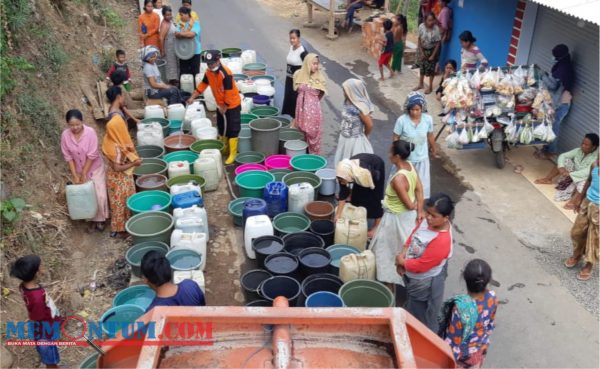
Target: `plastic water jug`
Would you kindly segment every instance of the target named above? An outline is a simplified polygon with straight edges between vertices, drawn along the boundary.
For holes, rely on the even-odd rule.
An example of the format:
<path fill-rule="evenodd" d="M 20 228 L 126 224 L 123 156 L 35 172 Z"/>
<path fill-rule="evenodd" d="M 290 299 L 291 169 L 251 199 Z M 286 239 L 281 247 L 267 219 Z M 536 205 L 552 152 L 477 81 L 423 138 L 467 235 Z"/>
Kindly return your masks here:
<path fill-rule="evenodd" d="M 169 163 L 168 168 L 168 174 L 169 178 L 174 178 L 178 176 L 191 174 L 190 171 L 190 166 L 188 162 L 186 161 L 173 161 Z"/>
<path fill-rule="evenodd" d="M 180 86 L 181 90 L 186 92 L 191 93 L 193 92 L 195 88 L 194 81 L 194 76 L 191 74 L 182 74 L 180 78 Z"/>
<path fill-rule="evenodd" d="M 175 223 L 175 229 L 183 231 L 185 233 L 207 233 L 207 225 L 203 222 L 202 218 L 196 217 L 198 218 L 186 218 L 178 219 Z"/>
<path fill-rule="evenodd" d="M 366 208 L 362 207 L 358 207 L 353 205 L 349 203 L 346 203 L 340 215 L 340 218 L 344 218 L 352 220 L 366 220 L 367 218 L 367 212 Z"/>
<path fill-rule="evenodd" d="M 256 63 L 256 52 L 253 50 L 244 50 L 241 55 L 241 57 L 243 65 L 249 64 L 252 63 Z"/>
<path fill-rule="evenodd" d="M 202 128 L 199 128 L 195 130 L 192 131 L 193 135 L 199 140 L 214 140 L 218 138 L 218 129 L 215 127 L 206 127 Z"/>
<path fill-rule="evenodd" d="M 145 107 L 144 112 L 144 118 L 165 118 L 165 115 L 163 107 L 159 105 L 149 105 Z"/>
<path fill-rule="evenodd" d="M 302 182 L 303 183 L 294 184 L 290 185 L 288 189 L 288 211 L 297 213 L 304 214 L 304 206 L 308 203 L 314 201 L 315 191 L 314 193 L 314 188 L 310 183 Z"/>
<path fill-rule="evenodd" d="M 181 230 L 177 229 L 172 232 L 170 241 L 171 249 L 190 249 L 195 251 L 202 256 L 202 262 L 201 260 L 200 270 L 204 270 L 206 264 L 207 252 L 207 237 L 205 233 L 185 233 Z"/>
<path fill-rule="evenodd" d="M 191 104 L 186 107 L 185 115 L 183 121 L 183 126 L 184 130 L 190 130 L 192 127 L 191 123 L 195 120 L 199 119 L 206 118 L 206 114 L 204 106 L 201 101 L 195 101 Z"/>
<path fill-rule="evenodd" d="M 267 235 L 274 235 L 273 227 L 271 221 L 267 215 L 258 215 L 249 217 L 246 221 L 244 234 L 245 248 L 247 256 L 251 259 L 257 259 L 254 251 L 252 248 L 252 240 L 259 237 Z"/>
<path fill-rule="evenodd" d="M 244 94 L 249 93 L 255 93 L 257 92 L 257 88 L 255 83 L 254 82 L 254 81 L 247 79 L 249 80 L 244 80 L 238 81 L 238 86 L 240 93 Z"/>
<path fill-rule="evenodd" d="M 208 87 L 204 92 L 204 100 L 206 107 L 207 111 L 216 111 L 217 107 L 215 99 L 210 87 Z"/>
<path fill-rule="evenodd" d="M 199 129 L 202 128 L 207 128 L 212 127 L 212 123 L 211 120 L 205 117 L 201 117 L 203 118 L 197 118 L 192 120 L 190 124 L 191 131 L 194 132 Z"/>
<path fill-rule="evenodd" d="M 192 280 L 197 283 L 201 290 L 205 293 L 205 280 L 203 271 L 198 269 L 199 270 L 179 271 L 173 271 L 173 283 L 178 284 L 187 279 Z"/>
<path fill-rule="evenodd" d="M 153 145 L 163 147 L 164 145 L 163 139 L 164 141 L 163 129 L 159 122 L 154 122 L 150 123 L 141 123 L 137 125 L 137 132 L 136 136 L 137 140 L 137 145 L 141 146 L 144 145 Z"/>
<path fill-rule="evenodd" d="M 376 265 L 375 262 L 375 256 L 373 252 L 369 250 L 366 250 L 359 254 L 351 254 L 345 255 L 340 258 L 340 263 L 339 278 L 345 283 L 357 279 L 364 279 L 375 280 Z"/>
<path fill-rule="evenodd" d="M 230 69 L 233 74 L 241 74 L 242 72 L 243 65 L 242 64 L 242 59 L 238 57 L 233 57 L 235 58 L 231 58 L 228 64 L 228 68 Z"/>
<path fill-rule="evenodd" d="M 242 212 L 243 220 L 243 225 L 250 216 L 267 215 L 266 202 L 262 199 L 252 198 L 245 201 Z"/>
<path fill-rule="evenodd" d="M 172 202 L 173 208 L 186 208 L 191 207 L 195 205 L 199 206 L 203 206 L 203 201 L 201 195 L 196 191 L 189 191 L 172 196 Z"/>
<path fill-rule="evenodd" d="M 220 150 L 216 149 L 205 149 L 200 152 L 200 157 L 207 157 L 209 156 L 214 158 L 218 166 L 218 175 L 219 181 L 222 177 L 224 172 L 222 157 Z"/>
<path fill-rule="evenodd" d="M 208 222 L 208 218 L 206 210 L 204 207 L 198 205 L 194 205 L 187 208 L 173 208 L 173 217 L 175 222 L 181 219 L 195 219 L 193 218 L 201 219 L 206 226 L 206 230 L 207 238 L 210 238 L 209 231 Z"/>
<path fill-rule="evenodd" d="M 267 206 L 267 215 L 273 217 L 280 213 L 287 212 L 288 204 L 288 189 L 284 182 L 268 182 L 263 192 L 263 197 L 266 202 Z"/>
<path fill-rule="evenodd" d="M 75 184 L 67 185 L 66 188 L 67 205 L 70 218 L 73 220 L 90 219 L 95 217 L 98 209 L 95 189 L 93 181 L 89 181 L 82 184 Z"/>
<path fill-rule="evenodd" d="M 334 240 L 335 244 L 343 244 L 353 246 L 359 250 L 365 250 L 367 241 L 368 226 L 366 218 L 353 220 L 346 218 L 339 218 L 336 224 Z"/>
<path fill-rule="evenodd" d="M 240 96 L 242 96 L 241 101 L 242 99 L 241 108 L 241 113 L 249 113 L 254 106 L 253 101 L 254 100 L 250 97 L 243 97 L 243 95 Z"/>
<path fill-rule="evenodd" d="M 170 189 L 170 193 L 172 196 L 187 192 L 194 191 L 195 191 L 202 196 L 201 187 L 193 181 L 189 182 L 184 184 L 176 184 L 172 185 Z"/>
<path fill-rule="evenodd" d="M 172 104 L 167 107 L 167 112 L 168 120 L 177 120 L 181 121 L 184 119 L 185 115 L 186 109 L 183 104 Z"/>
<path fill-rule="evenodd" d="M 218 188 L 220 179 L 218 169 L 218 165 L 213 157 L 200 157 L 193 163 L 194 173 L 201 176 L 206 180 L 205 185 L 205 191 L 214 191 Z"/>

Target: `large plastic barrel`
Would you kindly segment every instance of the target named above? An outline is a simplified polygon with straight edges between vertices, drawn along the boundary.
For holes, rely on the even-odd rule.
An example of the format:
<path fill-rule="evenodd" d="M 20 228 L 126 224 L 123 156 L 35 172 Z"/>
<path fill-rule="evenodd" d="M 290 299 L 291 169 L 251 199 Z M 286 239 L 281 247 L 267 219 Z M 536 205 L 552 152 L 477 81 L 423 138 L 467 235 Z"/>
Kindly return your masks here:
<path fill-rule="evenodd" d="M 304 279 L 303 283 L 302 281 L 301 294 L 298 300 L 298 306 L 304 306 L 304 302 L 308 296 L 316 292 L 325 291 L 331 292 L 337 294 L 340 288 L 344 283 L 335 275 L 324 273 L 319 274 L 314 274 Z"/>
<path fill-rule="evenodd" d="M 256 270 L 251 270 L 243 274 L 240 279 L 240 284 L 242 288 L 244 296 L 245 302 L 248 303 L 258 300 L 262 299 L 259 293 L 259 289 L 262 282 L 271 277 L 271 273 L 261 269 L 254 269 Z"/>
<path fill-rule="evenodd" d="M 262 215 L 267 214 L 267 204 L 265 200 L 258 198 L 252 198 L 244 201 L 244 206 L 242 211 L 243 223 L 244 224 L 246 223 L 246 219 L 251 216 Z"/>
<path fill-rule="evenodd" d="M 275 181 L 267 183 L 263 193 L 263 198 L 265 199 L 267 208 L 267 215 L 272 218 L 281 213 L 287 212 L 288 204 L 288 190 L 286 185 L 282 182 Z"/>
<path fill-rule="evenodd" d="M 287 297 L 290 306 L 296 306 L 298 296 L 300 295 L 300 284 L 296 279 L 286 276 L 276 275 L 264 281 L 261 286 L 261 295 L 266 299 L 271 301 L 279 296 Z"/>
<path fill-rule="evenodd" d="M 261 152 L 267 156 L 277 154 L 279 151 L 279 131 L 281 127 L 281 122 L 275 119 L 267 118 L 261 118 L 253 120 L 248 124 L 252 132 L 252 137 L 251 139 L 253 150 Z"/>
<path fill-rule="evenodd" d="M 373 280 L 357 279 L 346 283 L 339 289 L 339 294 L 347 307 L 392 307 L 394 304 L 394 296 L 391 290 L 381 283 Z"/>
<path fill-rule="evenodd" d="M 283 241 L 280 237 L 268 235 L 264 236 L 258 237 L 252 240 L 252 249 L 255 251 L 257 263 L 259 267 L 264 268 L 265 261 L 266 257 L 283 251 Z"/>
<path fill-rule="evenodd" d="M 324 243 L 322 239 L 318 236 L 309 232 L 300 232 L 288 234 L 283 237 L 285 251 L 290 253 L 294 255 L 297 255 L 303 250 L 311 247 L 324 248 Z"/>
<path fill-rule="evenodd" d="M 334 243 L 335 224 L 330 220 L 316 220 L 311 222 L 311 224 L 309 228 L 310 232 L 314 233 L 322 238 L 326 248 Z"/>
<path fill-rule="evenodd" d="M 314 274 L 325 273 L 329 270 L 329 266 L 331 259 L 330 255 L 325 249 L 317 247 L 307 248 L 300 251 L 298 255 L 298 259 L 300 264 L 300 270 L 303 276 L 307 277 Z"/>
<path fill-rule="evenodd" d="M 148 241 L 157 241 L 169 244 L 174 224 L 174 219 L 169 213 L 157 211 L 150 211 L 135 215 L 128 220 L 125 227 L 127 232 L 132 236 L 134 245 L 135 244 Z"/>
<path fill-rule="evenodd" d="M 331 292 L 323 291 L 312 293 L 307 299 L 306 298 L 305 307 L 311 308 L 336 307 L 344 307 L 344 303 L 342 299 L 338 295 Z"/>

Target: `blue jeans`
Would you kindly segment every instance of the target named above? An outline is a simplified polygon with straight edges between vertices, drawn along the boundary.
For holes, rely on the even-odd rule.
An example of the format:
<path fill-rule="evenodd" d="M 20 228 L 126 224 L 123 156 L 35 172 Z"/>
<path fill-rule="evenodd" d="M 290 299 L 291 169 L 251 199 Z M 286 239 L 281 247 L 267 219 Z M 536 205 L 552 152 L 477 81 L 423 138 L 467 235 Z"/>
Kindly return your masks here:
<path fill-rule="evenodd" d="M 556 139 L 552 142 L 548 144 L 543 147 L 543 151 L 550 154 L 558 154 L 558 144 L 560 127 L 561 123 L 570 111 L 570 103 L 562 103 L 556 108 L 555 115 L 555 119 L 552 126 L 553 131 L 556 135 Z"/>
<path fill-rule="evenodd" d="M 185 101 L 181 94 L 181 91 L 175 87 L 170 87 L 172 88 L 158 90 L 158 93 L 151 94 L 147 89 L 147 96 L 152 99 L 158 99 L 167 98 L 169 105 L 174 104 L 184 103 Z"/>
<path fill-rule="evenodd" d="M 57 345 L 36 345 L 36 350 L 40 356 L 41 362 L 45 365 L 58 365 L 60 361 L 60 357 Z M 52 343 L 52 340 L 39 340 L 38 342 Z"/>
<path fill-rule="evenodd" d="M 361 2 L 360 2 L 350 6 L 347 10 L 346 19 L 349 28 L 350 27 L 354 24 L 353 23 L 354 15 L 355 11 L 363 7 L 363 3 Z"/>

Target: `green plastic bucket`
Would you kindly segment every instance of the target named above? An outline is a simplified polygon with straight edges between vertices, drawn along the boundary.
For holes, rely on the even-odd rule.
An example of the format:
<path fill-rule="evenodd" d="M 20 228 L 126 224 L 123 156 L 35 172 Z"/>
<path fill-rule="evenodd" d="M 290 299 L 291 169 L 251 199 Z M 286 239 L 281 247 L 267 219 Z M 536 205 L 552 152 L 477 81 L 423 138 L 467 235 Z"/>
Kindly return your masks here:
<path fill-rule="evenodd" d="M 143 159 L 152 158 L 160 158 L 165 154 L 165 150 L 163 147 L 152 145 L 144 145 L 140 146 L 136 146 L 136 152 L 138 153 L 139 157 Z"/>
<path fill-rule="evenodd" d="M 170 190 L 170 187 L 176 184 L 186 184 L 190 182 L 191 181 L 195 181 L 201 188 L 202 193 L 204 193 L 205 183 L 206 185 L 206 180 L 202 177 L 198 175 L 182 175 L 169 179 L 167 182 L 167 186 Z"/>
<path fill-rule="evenodd" d="M 236 81 L 247 80 L 248 78 L 249 77 L 244 74 L 233 74 L 234 81 Z"/>
<path fill-rule="evenodd" d="M 290 173 L 292 173 L 292 171 L 288 169 L 273 169 L 268 171 L 269 172 L 275 177 L 275 181 L 277 181 L 282 182 L 284 176 Z"/>
<path fill-rule="evenodd" d="M 224 143 L 219 140 L 199 140 L 194 143 L 190 146 L 190 150 L 196 153 L 200 154 L 202 150 L 209 149 L 216 149 L 220 150 L 222 154 L 225 154 L 225 147 Z"/>
<path fill-rule="evenodd" d="M 100 354 L 96 353 L 87 357 L 79 364 L 78 369 L 96 369 L 97 367 L 97 360 Z"/>
<path fill-rule="evenodd" d="M 171 204 L 171 195 L 164 191 L 150 190 L 148 191 L 139 192 L 134 194 L 127 199 L 127 207 L 133 214 L 137 214 L 150 211 L 160 211 L 169 212 Z"/>
<path fill-rule="evenodd" d="M 225 48 L 221 50 L 222 57 L 226 58 L 231 57 L 239 57 L 241 56 L 242 50 L 239 48 Z"/>
<path fill-rule="evenodd" d="M 132 273 L 136 276 L 141 278 L 141 261 L 143 257 L 146 253 L 151 251 L 155 251 L 159 253 L 164 256 L 169 251 L 169 247 L 167 243 L 155 241 L 149 241 L 136 244 L 127 250 L 125 256 L 126 260 L 132 269 Z"/>
<path fill-rule="evenodd" d="M 252 120 L 257 119 L 260 117 L 254 114 L 244 113 L 242 114 L 241 115 L 241 124 L 249 124 Z"/>
<path fill-rule="evenodd" d="M 378 307 L 382 308 L 394 306 L 394 296 L 391 290 L 381 283 L 373 280 L 357 279 L 346 283 L 339 289 L 339 295 L 342 299 L 347 307 Z"/>
<path fill-rule="evenodd" d="M 290 161 L 290 165 L 297 171 L 314 172 L 327 166 L 327 160 L 323 157 L 318 155 L 310 154 L 305 154 L 294 156 Z"/>
<path fill-rule="evenodd" d="M 157 122 L 162 126 L 163 132 L 163 136 L 165 136 L 165 137 L 169 134 L 170 122 L 170 121 L 164 118 L 147 118 L 141 120 L 140 123 L 150 123 Z"/>
<path fill-rule="evenodd" d="M 289 212 L 285 212 L 277 215 L 273 218 L 273 226 L 279 236 L 283 236 L 290 233 L 295 233 L 300 232 L 307 231 L 309 227 L 311 222 L 309 218 L 305 215 L 296 213 Z"/>
<path fill-rule="evenodd" d="M 250 197 L 240 197 L 229 202 L 228 207 L 228 213 L 232 216 L 234 225 L 242 227 L 243 221 L 243 210 L 245 201 L 251 199 Z"/>
<path fill-rule="evenodd" d="M 136 285 L 124 289 L 117 293 L 117 294 L 113 299 L 113 307 L 130 304 L 138 306 L 145 310 L 149 307 L 156 295 L 155 291 L 146 285 Z"/>
<path fill-rule="evenodd" d="M 190 249 L 172 249 L 167 253 L 166 257 L 169 261 L 172 269 L 176 271 L 185 271 L 194 270 L 198 269 L 201 265 L 202 261 L 202 256 L 195 251 Z"/>
<path fill-rule="evenodd" d="M 124 327 L 128 328 L 140 317 L 145 313 L 145 309 L 142 309 L 139 305 L 122 305 L 114 307 L 108 310 L 101 316 L 100 320 L 103 332 L 110 336 L 111 336 L 120 331 Z"/>
<path fill-rule="evenodd" d="M 140 166 L 135 168 L 133 173 L 136 178 L 142 175 L 149 174 L 159 174 L 166 175 L 168 167 L 167 163 L 164 160 L 156 158 L 143 158 Z"/>
<path fill-rule="evenodd" d="M 282 116 L 276 116 L 271 118 L 278 120 L 282 123 L 281 128 L 287 128 L 290 126 L 291 122 L 291 120 L 293 119 Z"/>
<path fill-rule="evenodd" d="M 250 63 L 243 66 L 243 73 L 250 72 L 262 72 L 266 71 L 267 65 L 263 63 Z"/>
<path fill-rule="evenodd" d="M 195 152 L 187 150 L 182 151 L 177 151 L 169 153 L 164 156 L 163 160 L 168 163 L 175 161 L 187 161 L 190 167 L 190 173 L 193 173 L 193 163 L 199 158 L 199 154 Z"/>
<path fill-rule="evenodd" d="M 259 118 L 273 117 L 279 115 L 280 110 L 276 107 L 270 106 L 261 106 L 251 109 L 250 113 L 259 116 Z"/>
<path fill-rule="evenodd" d="M 283 182 L 285 183 L 288 188 L 293 184 L 301 183 L 305 182 L 309 183 L 314 187 L 315 193 L 315 199 L 318 198 L 318 191 L 321 185 L 322 181 L 320 177 L 313 173 L 309 172 L 301 172 L 297 171 L 285 175 L 283 178 Z"/>
<path fill-rule="evenodd" d="M 242 197 L 248 197 L 263 198 L 263 191 L 267 183 L 274 181 L 274 177 L 271 173 L 263 171 L 251 170 L 240 174 L 235 177 L 235 182 L 239 188 L 241 198 Z"/>
<path fill-rule="evenodd" d="M 170 123 L 168 129 L 168 135 L 182 130 L 183 121 L 181 120 L 171 120 L 169 121 Z"/>
<path fill-rule="evenodd" d="M 248 164 L 261 164 L 263 163 L 265 159 L 265 155 L 263 153 L 254 151 L 246 151 L 248 152 L 238 153 L 236 156 L 235 161 L 237 165 Z"/>
<path fill-rule="evenodd" d="M 134 245 L 136 244 L 148 241 L 157 241 L 169 244 L 174 224 L 174 219 L 169 213 L 157 211 L 150 211 L 135 215 L 126 222 L 126 231 L 132 236 Z"/>

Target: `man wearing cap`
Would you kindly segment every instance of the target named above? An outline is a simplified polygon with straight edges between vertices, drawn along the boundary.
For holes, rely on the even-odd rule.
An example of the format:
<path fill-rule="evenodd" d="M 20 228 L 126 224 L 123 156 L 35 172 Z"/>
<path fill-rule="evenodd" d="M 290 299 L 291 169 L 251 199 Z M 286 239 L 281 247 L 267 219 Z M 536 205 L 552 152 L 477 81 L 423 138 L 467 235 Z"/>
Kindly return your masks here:
<path fill-rule="evenodd" d="M 218 107 L 217 114 L 217 123 L 219 134 L 224 142 L 229 144 L 229 155 L 224 164 L 232 164 L 237 153 L 238 137 L 241 125 L 241 101 L 239 93 L 231 71 L 220 63 L 220 52 L 217 50 L 208 50 L 205 55 L 205 59 L 208 69 L 205 74 L 203 79 L 186 103 L 190 104 L 209 87 L 210 87 Z"/>

